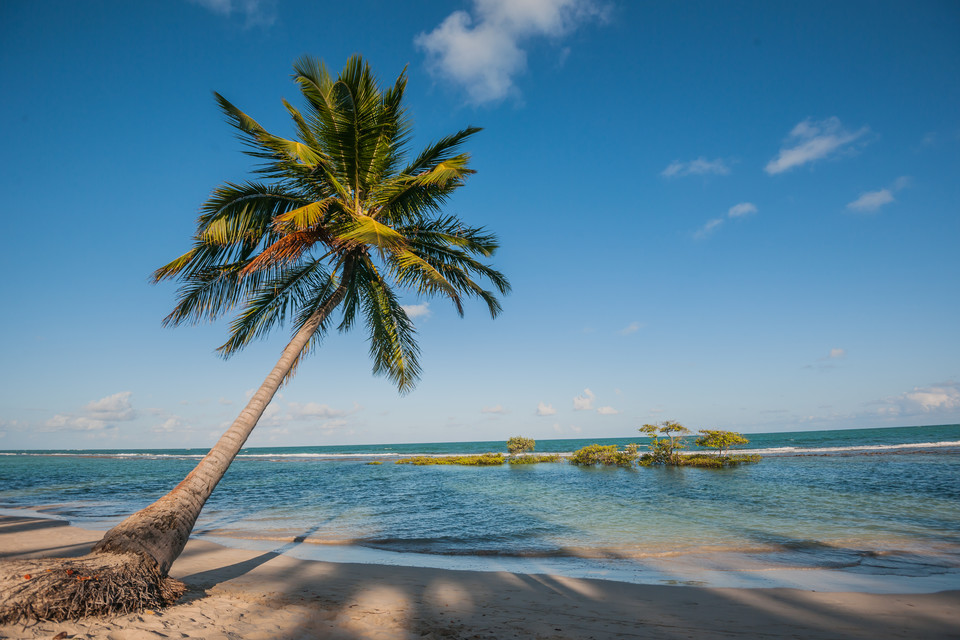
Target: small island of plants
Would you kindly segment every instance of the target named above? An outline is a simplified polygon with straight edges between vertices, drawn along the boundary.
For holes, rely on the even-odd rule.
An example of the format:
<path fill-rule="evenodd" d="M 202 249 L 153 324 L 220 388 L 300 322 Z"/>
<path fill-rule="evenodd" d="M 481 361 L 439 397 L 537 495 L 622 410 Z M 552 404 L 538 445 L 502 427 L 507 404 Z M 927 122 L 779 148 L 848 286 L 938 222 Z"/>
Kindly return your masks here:
<path fill-rule="evenodd" d="M 695 443 L 698 447 L 716 450 L 714 454 L 700 451 L 687 453 L 682 452 L 688 448 L 687 436 L 691 434 L 690 430 L 675 421 L 667 421 L 659 424 L 646 424 L 638 430 L 650 438 L 647 452 L 641 453 L 638 444 L 632 443 L 621 449 L 616 445 L 591 444 L 569 455 L 566 459 L 569 463 L 580 466 L 607 466 L 630 467 L 637 465 L 645 467 L 660 466 L 722 468 L 757 462 L 762 458 L 758 455 L 730 455 L 729 450 L 737 445 L 748 444 L 748 440 L 738 433 L 729 431 L 704 429 L 699 431 Z M 415 466 L 436 465 L 481 466 L 524 465 L 561 462 L 564 458 L 559 454 L 534 454 L 536 440 L 516 435 L 507 441 L 508 456 L 501 452 L 459 456 L 416 456 L 398 459 L 395 463 Z"/>
<path fill-rule="evenodd" d="M 638 430 L 650 438 L 648 446 L 649 452 L 639 454 L 639 445 L 632 443 L 622 450 L 615 445 L 590 445 L 573 453 L 568 460 L 573 464 L 587 466 L 596 465 L 630 467 L 635 463 L 643 467 L 660 466 L 722 468 L 757 462 L 762 458 L 758 455 L 724 455 L 724 450 L 750 442 L 739 433 L 720 430 L 699 430 L 700 435 L 695 441 L 696 446 L 717 450 L 715 455 L 702 452 L 682 453 L 689 446 L 686 437 L 691 434 L 690 430 L 675 421 L 667 421 L 659 424 L 646 424 Z"/>

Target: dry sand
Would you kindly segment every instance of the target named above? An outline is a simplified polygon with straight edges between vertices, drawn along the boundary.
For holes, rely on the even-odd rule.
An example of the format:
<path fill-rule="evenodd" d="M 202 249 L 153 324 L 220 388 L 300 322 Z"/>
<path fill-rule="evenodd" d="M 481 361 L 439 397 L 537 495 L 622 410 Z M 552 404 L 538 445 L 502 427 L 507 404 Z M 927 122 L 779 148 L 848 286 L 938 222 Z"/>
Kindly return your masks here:
<path fill-rule="evenodd" d="M 0 638 L 94 638 L 110 640 L 139 640 L 165 638 L 275 640 L 323 638 L 349 640 L 529 639 L 686 638 L 902 638 L 917 639 L 960 638 L 960 591 L 903 595 L 816 592 L 787 589 L 724 589 L 641 585 L 540 575 L 461 571 L 307 561 L 276 554 L 228 548 L 201 540 L 192 540 L 170 572 L 190 587 L 180 604 L 165 610 L 107 619 L 91 618 L 77 622 L 0 626 Z M 0 558 L 83 555 L 103 533 L 72 527 L 63 522 L 30 518 L 0 517 Z"/>

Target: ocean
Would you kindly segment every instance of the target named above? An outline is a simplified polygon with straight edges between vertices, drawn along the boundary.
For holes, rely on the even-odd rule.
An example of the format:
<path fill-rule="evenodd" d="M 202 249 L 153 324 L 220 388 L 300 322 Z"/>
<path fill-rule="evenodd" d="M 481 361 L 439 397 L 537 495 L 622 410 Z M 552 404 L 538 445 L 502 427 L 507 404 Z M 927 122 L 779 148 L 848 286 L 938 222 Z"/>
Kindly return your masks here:
<path fill-rule="evenodd" d="M 243 449 L 205 507 L 193 534 L 219 543 L 321 560 L 556 574 L 643 583 L 749 587 L 775 586 L 879 592 L 918 592 L 960 588 L 960 425 L 753 434 L 738 452 L 763 454 L 762 462 L 729 469 L 667 468 L 584 468 L 564 463 L 494 467 L 416 466 L 392 464 L 400 456 L 462 454 L 505 451 L 504 441 Z M 163 495 L 183 478 L 206 451 L 193 449 L 0 451 L 0 513 L 38 513 L 83 527 L 104 530 Z M 645 438 L 537 441 L 536 452 L 568 453 L 591 443 L 624 445 Z"/>

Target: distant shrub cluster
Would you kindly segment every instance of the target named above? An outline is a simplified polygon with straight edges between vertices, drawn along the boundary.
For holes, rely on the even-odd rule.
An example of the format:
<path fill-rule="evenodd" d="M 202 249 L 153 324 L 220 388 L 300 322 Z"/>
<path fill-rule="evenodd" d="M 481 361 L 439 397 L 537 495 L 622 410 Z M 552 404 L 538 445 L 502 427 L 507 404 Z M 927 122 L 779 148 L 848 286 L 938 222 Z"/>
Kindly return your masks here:
<path fill-rule="evenodd" d="M 674 421 L 667 421 L 656 425 L 646 424 L 638 430 L 651 438 L 648 447 L 649 451 L 639 455 L 637 444 L 629 444 L 623 451 L 614 445 L 593 444 L 582 448 L 570 456 L 569 461 L 573 464 L 584 466 L 595 465 L 629 467 L 636 463 L 643 467 L 660 466 L 687 466 L 707 468 L 721 468 L 756 462 L 762 458 L 758 455 L 723 455 L 723 451 L 740 444 L 748 444 L 748 440 L 738 433 L 719 430 L 699 430 L 700 435 L 694 443 L 700 447 L 716 449 L 718 454 L 695 453 L 685 454 L 681 452 L 689 446 L 686 437 L 691 433 L 689 429 Z"/>
<path fill-rule="evenodd" d="M 463 456 L 417 456 L 398 459 L 395 464 L 406 464 L 418 466 L 435 465 L 491 466 L 503 465 L 506 460 L 502 453 L 484 453 L 486 454 Z"/>
<path fill-rule="evenodd" d="M 509 464 L 514 465 L 521 465 L 543 463 L 553 463 L 560 462 L 562 459 L 559 454 L 540 454 L 534 455 L 529 455 L 511 456 L 508 460 Z"/>
<path fill-rule="evenodd" d="M 516 436 L 508 439 L 507 444 L 507 448 L 510 455 L 514 455 L 533 451 L 535 447 L 535 439 L 527 438 L 520 436 Z"/>
<path fill-rule="evenodd" d="M 506 457 L 501 453 L 484 453 L 486 454 L 463 456 L 415 456 L 396 460 L 396 464 L 405 464 L 417 466 L 436 465 L 485 466 L 499 466 L 504 464 L 519 465 L 560 462 L 563 458 L 558 454 L 524 455 Z"/>
<path fill-rule="evenodd" d="M 627 450 L 622 451 L 615 445 L 605 445 L 593 444 L 582 448 L 572 454 L 568 459 L 570 463 L 582 466 L 602 465 L 607 466 L 631 466 L 637 459 L 638 455 L 636 445 L 630 445 Z"/>
<path fill-rule="evenodd" d="M 720 430 L 701 430 L 694 443 L 699 447 L 717 450 L 715 454 L 700 452 L 686 454 L 681 452 L 688 447 L 687 436 L 691 434 L 690 430 L 675 421 L 668 421 L 658 424 L 646 424 L 638 430 L 650 438 L 647 452 L 640 453 L 638 444 L 632 443 L 621 449 L 615 445 L 591 444 L 576 451 L 567 458 L 568 463 L 580 466 L 606 466 L 631 467 L 637 464 L 644 467 L 661 466 L 720 468 L 758 462 L 762 457 L 758 455 L 723 455 L 726 450 L 750 442 L 739 433 Z M 489 466 L 514 465 L 524 465 L 561 462 L 563 458 L 558 454 L 533 454 L 535 440 L 515 435 L 507 441 L 508 457 L 501 453 L 491 453 L 463 456 L 417 456 L 398 459 L 395 463 L 419 466 L 432 465 Z"/>

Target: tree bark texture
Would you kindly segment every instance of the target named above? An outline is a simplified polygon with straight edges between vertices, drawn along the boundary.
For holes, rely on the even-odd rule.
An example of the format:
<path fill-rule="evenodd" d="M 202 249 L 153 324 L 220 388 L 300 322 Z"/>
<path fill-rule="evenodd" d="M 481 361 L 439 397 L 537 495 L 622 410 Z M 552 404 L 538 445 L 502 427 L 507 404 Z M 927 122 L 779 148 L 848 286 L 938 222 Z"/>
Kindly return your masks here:
<path fill-rule="evenodd" d="M 151 505 L 132 515 L 106 533 L 103 539 L 93 549 L 94 553 L 134 553 L 154 563 L 161 575 L 166 576 L 175 559 L 180 555 L 205 503 L 244 444 L 268 405 L 297 361 L 310 339 L 326 318 L 344 298 L 349 274 L 345 271 L 340 285 L 321 307 L 315 311 L 284 349 L 277 363 L 235 421 L 198 465 L 174 489 Z"/>

